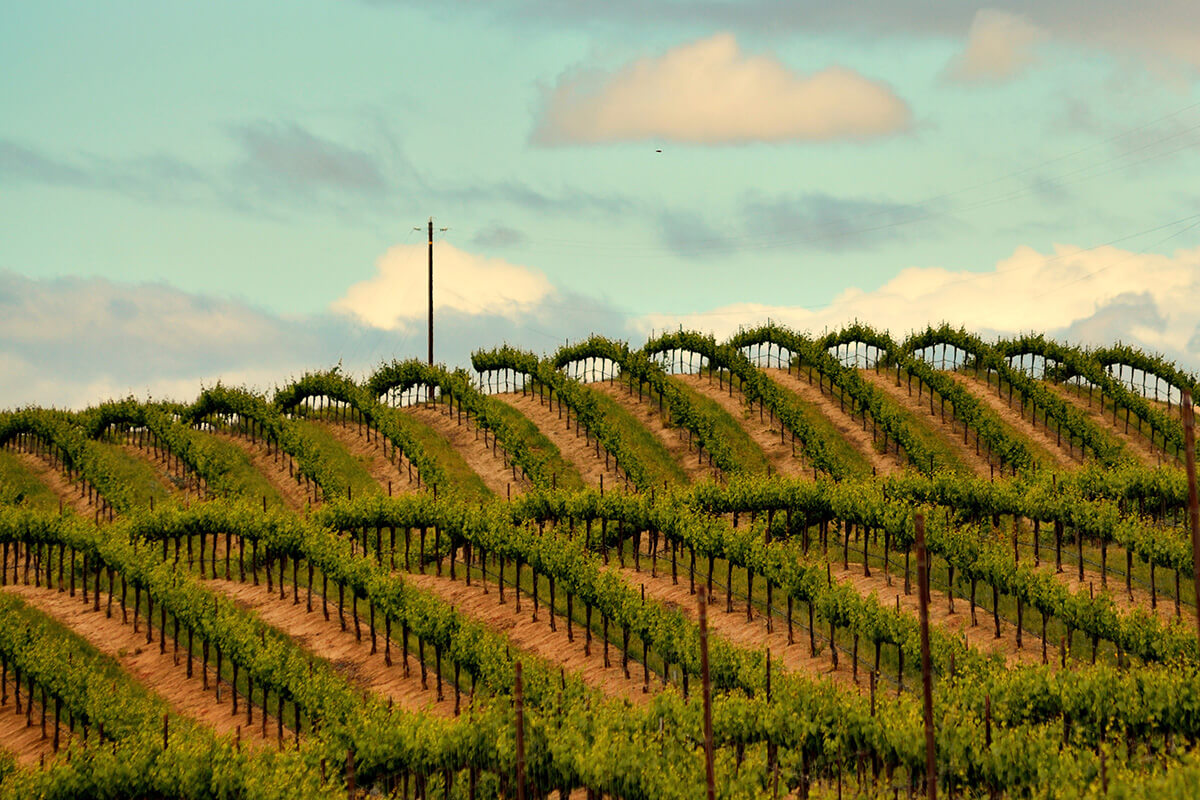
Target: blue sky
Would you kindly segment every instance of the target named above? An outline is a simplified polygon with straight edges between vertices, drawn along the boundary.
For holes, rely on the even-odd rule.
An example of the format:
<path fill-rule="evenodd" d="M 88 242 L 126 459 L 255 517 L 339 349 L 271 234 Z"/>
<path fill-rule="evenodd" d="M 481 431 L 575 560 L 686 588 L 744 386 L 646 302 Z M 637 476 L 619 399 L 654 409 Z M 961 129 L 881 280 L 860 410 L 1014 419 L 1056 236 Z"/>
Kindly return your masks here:
<path fill-rule="evenodd" d="M 216 378 L 262 386 L 339 361 L 358 374 L 385 359 L 423 355 L 423 222 L 433 214 L 439 227 L 438 314 L 445 314 L 438 358 L 462 364 L 471 349 L 509 341 L 540 351 L 593 330 L 637 340 L 652 328 L 684 324 L 723 332 L 770 317 L 817 330 L 859 316 L 898 333 L 946 318 L 997 334 L 1035 328 L 1093 344 L 1122 337 L 1199 368 L 1200 234 L 1200 18 L 1190 3 L 1165 0 L 1131 10 L 1115 0 L 1099 0 L 1080 16 L 1077 3 L 861 2 L 545 2 L 377 2 L 5 3 L 0 40 L 0 242 L 0 402 L 80 405 L 127 392 L 185 397 Z"/>

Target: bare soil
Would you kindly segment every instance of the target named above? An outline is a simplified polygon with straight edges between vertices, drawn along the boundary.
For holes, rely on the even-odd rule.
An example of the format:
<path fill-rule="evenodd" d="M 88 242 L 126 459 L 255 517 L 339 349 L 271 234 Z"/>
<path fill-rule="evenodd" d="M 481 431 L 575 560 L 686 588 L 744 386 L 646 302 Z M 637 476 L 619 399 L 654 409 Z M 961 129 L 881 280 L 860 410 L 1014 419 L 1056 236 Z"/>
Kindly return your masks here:
<path fill-rule="evenodd" d="M 17 456 L 26 467 L 60 499 L 65 507 L 72 509 L 81 516 L 88 519 L 94 519 L 100 507 L 99 503 L 90 502 L 86 493 L 82 493 L 76 484 L 69 482 L 65 474 L 52 467 L 48 461 L 30 453 L 15 451 Z"/>
<path fill-rule="evenodd" d="M 967 465 L 975 474 L 984 477 L 991 477 L 991 468 L 986 457 L 976 453 L 974 449 L 968 445 L 964 445 L 960 436 L 955 433 L 959 425 L 950 415 L 942 422 L 938 413 L 930 414 L 927 399 L 924 403 L 916 394 L 910 394 L 904 386 L 896 386 L 894 379 L 883 373 L 876 374 L 873 370 L 863 369 L 858 372 L 862 378 L 884 392 L 898 404 L 919 415 L 928 415 L 934 426 L 940 426 L 943 431 L 949 431 L 943 438 L 963 464 Z M 940 405 L 934 407 L 940 410 Z"/>
<path fill-rule="evenodd" d="M 166 456 L 161 455 L 156 457 L 154 451 L 149 448 L 142 449 L 131 443 L 121 443 L 120 448 L 132 457 L 145 462 L 153 466 L 157 480 L 170 494 L 179 497 L 186 497 L 195 490 L 194 482 L 191 477 L 181 477 L 174 472 L 173 459 L 169 462 Z"/>
<path fill-rule="evenodd" d="M 795 454 L 789 441 L 782 441 L 780 437 L 785 435 L 778 420 L 773 420 L 773 415 L 763 416 L 754 414 L 740 391 L 736 391 L 732 397 L 711 379 L 699 374 L 678 374 L 673 376 L 699 393 L 715 402 L 738 421 L 747 434 L 763 452 L 772 468 L 772 472 L 795 477 L 812 477 L 811 467 L 807 467 L 799 455 Z"/>
<path fill-rule="evenodd" d="M 1164 622 L 1176 619 L 1174 597 L 1164 591 L 1159 593 L 1156 604 L 1152 603 L 1151 592 L 1135 583 L 1127 591 L 1123 576 L 1108 575 L 1106 586 L 1099 570 L 1086 565 L 1080 581 L 1078 564 L 1064 561 L 1062 571 L 1056 573 L 1052 546 L 1048 553 L 1043 545 L 1041 569 L 1053 575 L 1072 591 L 1087 590 L 1096 595 L 1106 594 L 1119 609 L 1126 611 L 1141 609 L 1154 615 Z M 1174 590 L 1174 571 L 1163 568 L 1156 577 L 1159 588 Z M 1181 618 L 1190 625 L 1195 619 L 1195 613 L 1191 606 L 1180 604 Z M 1123 552 L 1114 547 L 1109 554 L 1110 563 L 1118 563 L 1112 559 L 1124 559 Z M 1064 552 L 1070 545 L 1064 544 Z"/>
<path fill-rule="evenodd" d="M 220 734 L 241 735 L 243 739 L 258 744 L 275 743 L 276 722 L 273 717 L 268 719 L 266 740 L 261 735 L 261 707 L 254 708 L 254 725 L 245 725 L 244 704 L 239 704 L 239 716 L 232 716 L 227 683 L 222 682 L 222 703 L 216 700 L 214 676 L 210 675 L 209 690 L 205 691 L 202 686 L 200 658 L 196 657 L 193 664 L 193 678 L 186 678 L 186 644 L 181 642 L 178 665 L 173 654 L 174 641 L 168 636 L 165 654 L 159 652 L 161 631 L 154 629 L 153 643 L 147 643 L 144 626 L 136 633 L 131 624 L 122 624 L 117 601 L 111 618 L 106 616 L 107 595 L 102 596 L 100 612 L 92 611 L 91 596 L 85 605 L 79 595 L 73 598 L 68 593 L 49 588 L 10 584 L 3 589 L 20 597 L 28 603 L 61 622 L 102 652 L 115 658 L 130 676 L 157 694 L 176 712 L 211 728 Z"/>
<path fill-rule="evenodd" d="M 471 469 L 478 474 L 488 488 L 500 498 L 508 497 L 510 491 L 514 494 L 524 491 L 528 488 L 528 482 L 521 478 L 519 469 L 515 477 L 502 450 L 498 446 L 494 452 L 492 446 L 493 439 L 488 433 L 488 444 L 484 440 L 484 431 L 469 425 L 465 420 L 459 424 L 456 416 L 452 418 L 444 404 L 420 404 L 405 408 L 404 412 L 419 419 L 448 441 L 463 458 Z"/>
<path fill-rule="evenodd" d="M 711 630 L 734 644 L 752 650 L 768 647 L 775 665 L 782 665 L 784 669 L 814 677 L 826 677 L 846 686 L 854 686 L 852 663 L 848 654 L 839 653 L 838 667 L 833 666 L 828 647 L 828 631 L 817 633 L 817 657 L 811 656 L 811 643 L 805 626 L 808 620 L 798 606 L 795 610 L 793 621 L 793 644 L 788 643 L 786 618 L 774 618 L 772 634 L 767 632 L 766 622 L 756 606 L 752 610 L 752 619 L 747 621 L 745 606 L 735 598 L 733 612 L 728 613 L 723 591 L 717 586 L 709 608 L 708 623 Z M 664 570 L 660 570 L 655 578 L 649 569 L 637 571 L 631 567 L 612 566 L 630 586 L 645 586 L 646 595 L 666 607 L 679 610 L 691 621 L 699 623 L 698 598 L 690 593 L 690 585 L 686 569 L 679 569 L 679 583 L 674 583 L 668 567 Z M 870 661 L 865 651 L 860 653 L 858 691 L 866 691 Z M 697 588 L 703 583 L 704 577 L 698 572 L 696 578 Z M 765 587 L 760 587 L 765 597 Z"/>
<path fill-rule="evenodd" d="M 349 452 L 358 459 L 376 482 L 391 494 L 399 494 L 419 491 L 416 481 L 409 479 L 408 474 L 384 456 L 384 451 L 378 436 L 372 437 L 369 441 L 360 427 L 352 423 L 338 423 L 317 418 L 312 420 L 315 424 L 319 424 Z"/>
<path fill-rule="evenodd" d="M 391 701 L 408 711 L 427 712 L 446 717 L 454 715 L 453 690 L 445 691 L 443 700 L 438 702 L 433 677 L 428 680 L 428 689 L 421 686 L 420 663 L 411 652 L 408 661 L 410 677 L 405 678 L 405 665 L 399 640 L 400 630 L 394 630 L 391 651 L 392 665 L 388 666 L 385 660 L 384 628 L 381 623 L 377 628 L 377 651 L 373 655 L 369 631 L 364 623 L 361 641 L 356 637 L 352 623 L 343 631 L 335 610 L 329 620 L 325 620 L 319 595 L 314 598 L 312 611 L 308 612 L 304 592 L 297 605 L 290 590 L 282 600 L 276 591 L 268 591 L 265 585 L 222 580 L 207 581 L 208 587 L 236 601 L 239 606 L 256 612 L 263 621 L 285 633 L 299 646 L 311 653 L 329 661 L 340 674 L 353 684 Z"/>
<path fill-rule="evenodd" d="M 623 407 L 660 441 L 673 458 L 685 472 L 690 482 L 698 482 L 710 477 L 710 468 L 695 456 L 684 429 L 667 425 L 663 416 L 658 412 L 656 403 L 651 402 L 648 395 L 641 401 L 629 393 L 627 386 L 605 381 L 597 381 L 589 384 L 589 388 L 606 394 Z"/>
<path fill-rule="evenodd" d="M 586 485 L 600 486 L 602 474 L 607 487 L 621 486 L 623 482 L 617 471 L 615 462 L 610 459 L 610 466 L 606 468 L 604 450 L 597 456 L 594 442 L 589 443 L 584 433 L 574 431 L 574 414 L 568 427 L 565 411 L 560 419 L 557 407 L 553 411 L 534 394 L 507 393 L 494 395 L 494 398 L 519 410 L 558 448 L 563 459 L 576 468 Z"/>
<path fill-rule="evenodd" d="M 1010 666 L 1041 663 L 1041 639 L 1027 630 L 1022 632 L 1022 647 L 1017 647 L 1016 626 L 1002 616 L 1000 620 L 1000 637 L 996 639 L 994 622 L 991 612 L 981 607 L 976 609 L 976 624 L 972 625 L 969 598 L 955 597 L 954 613 L 950 613 L 950 599 L 948 593 L 930 587 L 929 623 L 949 633 L 965 637 L 969 646 L 988 654 L 999 653 Z M 852 587 L 863 597 L 875 596 L 884 607 L 897 607 L 915 616 L 919 615 L 919 603 L 914 569 L 910 594 L 904 594 L 904 578 L 902 569 L 888 580 L 881 567 L 872 567 L 870 577 L 864 576 L 861 565 L 850 564 L 850 570 L 843 570 L 840 564 L 832 566 L 832 576 L 834 580 Z M 978 600 L 988 599 L 983 593 L 991 594 L 982 584 L 979 589 Z M 1030 621 L 1037 618 L 1036 612 L 1031 612 Z"/>
<path fill-rule="evenodd" d="M 763 369 L 766 373 L 784 388 L 793 392 L 819 410 L 835 427 L 844 439 L 863 455 L 872 466 L 877 474 L 886 475 L 901 471 L 904 467 L 893 455 L 880 453 L 876 448 L 871 436 L 851 415 L 841 410 L 839 406 L 812 384 L 798 374 L 794 375 L 783 369 Z"/>
<path fill-rule="evenodd" d="M 43 759 L 49 761 L 55 757 L 53 746 L 54 723 L 53 716 L 53 703 L 49 703 L 47 710 L 46 734 L 43 738 L 41 723 L 43 710 L 40 702 L 33 702 L 29 717 L 31 724 L 27 725 L 26 709 L 29 701 L 25 684 L 21 688 L 21 705 L 16 706 L 10 684 L 5 704 L 0 709 L 0 749 L 13 755 L 19 765 L 29 768 L 38 766 Z M 60 749 L 65 749 L 71 739 L 65 719 L 60 722 Z M 40 699 L 40 693 L 35 688 L 35 697 Z"/>
<path fill-rule="evenodd" d="M 454 580 L 429 574 L 410 573 L 404 575 L 404 579 L 419 588 L 436 594 L 466 616 L 504 634 L 515 647 L 571 671 L 610 697 L 628 700 L 637 705 L 648 702 L 649 694 L 643 693 L 640 664 L 630 661 L 630 678 L 626 678 L 621 667 L 620 630 L 610 626 L 610 666 L 606 668 L 603 662 L 603 645 L 601 637 L 594 635 L 589 656 L 585 651 L 585 630 L 579 622 L 574 624 L 574 642 L 568 641 L 566 617 L 554 614 L 557 631 L 550 630 L 548 609 L 543 596 L 539 612 L 534 616 L 532 599 L 523 594 L 520 614 L 516 610 L 515 594 L 511 586 L 505 585 L 505 604 L 498 604 L 499 595 L 493 578 L 485 591 L 480 578 L 473 578 L 471 587 L 463 579 Z M 659 685 L 652 676 L 650 686 L 653 692 Z M 565 603 L 565 597 L 558 597 L 557 603 Z"/>
<path fill-rule="evenodd" d="M 302 511 L 311 504 L 316 506 L 303 484 L 297 482 L 288 472 L 285 454 L 280 453 L 277 459 L 261 441 L 253 443 L 247 438 L 221 431 L 210 431 L 211 435 L 218 437 L 242 450 L 250 459 L 252 466 L 259 471 L 279 494 L 291 511 Z"/>
<path fill-rule="evenodd" d="M 1172 461 L 1165 459 L 1161 451 L 1154 449 L 1147 438 L 1137 433 L 1136 428 L 1131 428 L 1127 433 L 1123 419 L 1114 424 L 1110 416 L 1105 415 L 1098 405 L 1089 405 L 1087 401 L 1065 387 L 1047 382 L 1047 386 L 1061 398 L 1086 414 L 1093 423 L 1118 439 L 1133 456 L 1146 466 L 1155 467 Z"/>
<path fill-rule="evenodd" d="M 1067 470 L 1075 468 L 1079 462 L 1075 459 L 1043 428 L 1036 428 L 1003 399 L 989 391 L 989 386 L 982 381 L 957 372 L 949 372 L 948 374 L 986 406 L 1007 425 L 1027 438 L 1040 444 L 1054 459 L 1054 463 L 1045 466 Z"/>

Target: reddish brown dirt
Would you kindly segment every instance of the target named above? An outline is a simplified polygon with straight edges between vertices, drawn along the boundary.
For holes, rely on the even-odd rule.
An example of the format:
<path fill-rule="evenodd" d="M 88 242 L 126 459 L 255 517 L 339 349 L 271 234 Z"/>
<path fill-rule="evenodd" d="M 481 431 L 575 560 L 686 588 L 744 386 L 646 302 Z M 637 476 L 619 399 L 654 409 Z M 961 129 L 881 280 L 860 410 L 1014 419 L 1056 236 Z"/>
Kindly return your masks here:
<path fill-rule="evenodd" d="M 242 737 L 258 744 L 268 742 L 273 745 L 276 724 L 273 718 L 268 721 L 266 741 L 261 736 L 261 708 L 254 708 L 255 725 L 245 727 L 244 704 L 239 703 L 239 716 L 231 716 L 227 683 L 223 685 L 223 703 L 217 703 L 214 690 L 203 691 L 199 657 L 194 660 L 193 678 L 187 679 L 185 669 L 186 647 L 180 647 L 180 665 L 174 664 L 173 643 L 169 637 L 165 654 L 159 654 L 159 631 L 155 629 L 153 643 L 147 645 L 144 626 L 136 634 L 131 625 L 122 624 L 117 601 L 111 619 L 104 614 L 108 595 L 102 596 L 100 612 L 92 612 L 92 602 L 84 603 L 78 594 L 74 599 L 67 593 L 52 589 L 10 584 L 4 590 L 19 596 L 32 606 L 55 618 L 102 652 L 115 658 L 130 676 L 159 695 L 176 712 L 206 725 L 221 734 L 236 734 L 240 727 Z M 216 687 L 210 674 L 210 687 Z"/>
<path fill-rule="evenodd" d="M 290 510 L 299 511 L 307 508 L 309 504 L 317 505 L 303 485 L 289 475 L 286 460 L 287 456 L 280 452 L 278 462 L 276 456 L 268 452 L 267 447 L 260 441 L 254 444 L 247 438 L 220 431 L 213 430 L 211 434 L 237 447 L 246 453 L 255 469 L 259 471 L 279 494 Z"/>
<path fill-rule="evenodd" d="M 436 594 L 466 616 L 504 634 L 515 647 L 567 669 L 611 697 L 629 700 L 635 704 L 647 702 L 650 695 L 642 692 L 641 665 L 630 660 L 630 678 L 626 678 L 621 667 L 620 630 L 610 626 L 610 634 L 616 641 L 610 640 L 610 668 L 603 667 L 603 640 L 594 634 L 590 656 L 585 653 L 585 635 L 583 626 L 578 623 L 574 625 L 575 642 L 568 641 L 565 617 L 554 615 L 558 631 L 551 631 L 544 596 L 536 621 L 533 617 L 533 600 L 524 594 L 521 599 L 521 612 L 517 613 L 514 593 L 511 586 L 505 586 L 505 603 L 501 606 L 494 578 L 490 583 L 486 594 L 480 579 L 474 577 L 470 587 L 461 578 L 454 580 L 429 574 L 404 574 L 404 579 L 419 588 Z M 651 686 L 652 692 L 659 684 L 652 675 Z M 565 597 L 560 596 L 556 602 L 565 604 Z"/>
<path fill-rule="evenodd" d="M 600 475 L 604 476 L 605 487 L 615 487 L 623 484 L 614 464 L 610 458 L 611 467 L 606 467 L 603 452 L 597 457 L 594 442 L 590 444 L 584 434 L 575 432 L 573 415 L 568 429 L 565 410 L 560 420 L 558 406 L 553 410 L 541 402 L 536 394 L 505 393 L 492 396 L 519 410 L 558 448 L 563 459 L 576 468 L 586 485 L 595 487 L 600 485 Z"/>
<path fill-rule="evenodd" d="M 914 393 L 910 395 L 905 386 L 896 386 L 894 378 L 884 373 L 877 374 L 872 369 L 859 370 L 859 375 L 865 380 L 881 390 L 899 405 L 918 415 L 926 415 L 930 418 L 932 427 L 940 427 L 945 434 L 942 438 L 955 453 L 960 461 L 967 466 L 977 475 L 983 477 L 990 477 L 991 471 L 987 457 L 977 454 L 973 448 L 963 444 L 961 436 L 955 432 L 959 426 L 949 414 L 943 423 L 940 417 L 940 405 L 934 405 L 939 413 L 930 414 L 927 396 L 922 393 L 923 401 Z"/>
<path fill-rule="evenodd" d="M 1174 570 L 1159 569 L 1156 579 L 1159 590 L 1156 607 L 1152 606 L 1152 600 L 1150 591 L 1134 583 L 1130 592 L 1126 590 L 1124 576 L 1107 575 L 1107 588 L 1102 582 L 1100 570 L 1085 565 L 1081 581 L 1077 562 L 1063 562 L 1063 572 L 1055 572 L 1053 546 L 1047 549 L 1043 543 L 1041 569 L 1054 576 L 1072 591 L 1089 590 L 1096 595 L 1106 594 L 1118 608 L 1128 612 L 1140 608 L 1168 623 L 1176 618 L 1173 594 L 1168 595 L 1167 590 L 1174 592 Z M 1114 547 L 1109 552 L 1109 564 L 1124 569 L 1124 551 Z M 1189 605 L 1180 605 L 1182 619 L 1190 625 L 1195 621 L 1195 613 Z M 1064 556 L 1071 547 L 1064 543 Z"/>
<path fill-rule="evenodd" d="M 1065 387 L 1047 382 L 1046 385 L 1062 399 L 1086 414 L 1093 423 L 1121 442 L 1125 450 L 1146 466 L 1156 467 L 1164 463 L 1173 463 L 1173 459 L 1167 460 L 1161 452 L 1153 448 L 1147 438 L 1137 433 L 1136 427 L 1132 427 L 1126 432 L 1123 416 L 1114 424 L 1111 417 L 1104 414 L 1097 404 L 1089 406 L 1088 401 Z"/>
<path fill-rule="evenodd" d="M 699 374 L 679 374 L 673 376 L 700 394 L 714 401 L 735 419 L 765 455 L 772 468 L 771 472 L 794 477 L 811 477 L 812 472 L 798 455 L 794 454 L 790 441 L 781 441 L 781 426 L 778 420 L 771 421 L 771 414 L 760 419 L 759 415 L 751 410 L 740 391 L 731 396 L 711 379 Z"/>
<path fill-rule="evenodd" d="M 969 646 L 988 654 L 999 653 L 1010 666 L 1041 663 L 1041 639 L 1027 630 L 1023 631 L 1021 648 L 1017 648 L 1016 625 L 1001 617 L 1000 622 L 1001 638 L 995 638 L 995 629 L 991 612 L 981 607 L 976 610 L 977 624 L 972 627 L 969 598 L 955 597 L 955 613 L 950 613 L 949 596 L 945 592 L 931 588 L 930 623 L 948 633 L 965 636 Z M 840 564 L 833 565 L 832 574 L 834 580 L 852 587 L 863 597 L 875 596 L 881 604 L 892 609 L 899 597 L 899 607 L 914 617 L 919 616 L 919 600 L 915 590 L 916 578 L 915 569 L 912 575 L 912 593 L 904 594 L 903 569 L 892 575 L 891 586 L 881 567 L 872 567 L 870 577 L 863 576 L 862 566 L 851 563 L 849 570 L 842 570 Z M 990 599 L 990 590 L 981 585 L 978 590 L 977 600 Z M 1030 622 L 1039 619 L 1035 610 L 1029 617 Z"/>
<path fill-rule="evenodd" d="M 1045 466 L 1068 470 L 1077 467 L 1079 462 L 1069 454 L 1066 448 L 1061 447 L 1055 438 L 1050 436 L 1044 428 L 1036 428 L 1004 400 L 989 391 L 990 387 L 982 381 L 957 372 L 948 373 L 978 400 L 985 404 L 992 412 L 1011 428 L 1027 438 L 1040 444 L 1054 458 L 1054 463 Z"/>
<path fill-rule="evenodd" d="M 53 703 L 48 703 L 46 737 L 42 736 L 41 720 L 42 708 L 39 702 L 33 702 L 30 719 L 33 724 L 26 726 L 27 686 L 21 686 L 21 704 L 19 708 L 15 705 L 10 683 L 6 704 L 0 707 L 0 749 L 13 755 L 19 765 L 26 767 L 37 767 L 43 758 L 48 761 L 55 757 L 53 746 L 54 723 L 53 718 Z M 60 748 L 66 748 L 70 740 L 69 729 L 64 718 L 60 725 Z M 35 690 L 35 697 L 40 698 L 40 691 Z"/>
<path fill-rule="evenodd" d="M 600 381 L 589 383 L 589 388 L 603 393 L 611 397 L 631 414 L 660 441 L 673 458 L 685 472 L 692 483 L 708 479 L 711 475 L 710 468 L 705 464 L 699 462 L 687 440 L 686 430 L 679 428 L 669 427 L 657 409 L 657 405 L 649 400 L 648 395 L 640 403 L 636 396 L 630 395 L 627 385 Z"/>
<path fill-rule="evenodd" d="M 400 707 L 413 712 L 429 712 L 441 716 L 453 716 L 453 690 L 445 691 L 443 700 L 438 703 L 433 675 L 428 682 L 429 689 L 421 689 L 420 663 L 411 653 L 408 662 L 411 677 L 405 678 L 399 629 L 393 630 L 392 667 L 385 663 L 384 629 L 381 622 L 377 630 L 377 653 L 372 656 L 369 631 L 362 605 L 359 610 L 363 633 L 361 641 L 357 640 L 351 623 L 344 632 L 338 620 L 335 607 L 330 620 L 324 618 L 320 597 L 314 597 L 312 613 L 306 611 L 305 592 L 301 591 L 299 604 L 294 604 L 291 590 L 282 600 L 277 592 L 268 591 L 265 585 L 222 580 L 207 581 L 208 587 L 235 600 L 239 606 L 252 610 L 266 623 L 287 634 L 295 643 L 309 652 L 329 661 L 340 674 L 353 684 L 392 701 Z"/>
<path fill-rule="evenodd" d="M 728 614 L 723 590 L 716 586 L 708 617 L 710 629 L 735 645 L 753 650 L 769 647 L 774 663 L 790 671 L 820 677 L 828 677 L 844 685 L 853 686 L 852 665 L 850 655 L 840 651 L 837 669 L 833 667 L 828 648 L 828 630 L 817 633 L 818 657 L 812 657 L 809 636 L 802 624 L 807 624 L 806 614 L 799 605 L 794 610 L 794 644 L 788 645 L 786 617 L 773 619 L 773 633 L 767 633 L 765 620 L 756 607 L 752 610 L 753 620 L 747 621 L 744 602 L 734 598 L 734 611 Z M 641 572 L 629 567 L 612 566 L 631 587 L 645 586 L 646 595 L 668 608 L 677 609 L 692 621 L 698 623 L 699 616 L 697 599 L 690 591 L 687 569 L 680 563 L 678 584 L 674 583 L 670 573 L 669 557 L 665 563 L 660 557 L 658 575 L 652 578 L 650 568 L 644 564 Z M 860 653 L 859 690 L 866 691 L 870 658 L 865 650 Z M 704 577 L 698 570 L 695 583 L 698 587 L 703 583 Z M 765 598 L 765 588 L 760 581 L 756 590 Z"/>
<path fill-rule="evenodd" d="M 876 449 L 870 433 L 863 429 L 859 422 L 850 415 L 842 411 L 836 403 L 799 374 L 792 374 L 783 369 L 763 369 L 763 372 L 773 379 L 783 388 L 794 393 L 802 399 L 816 408 L 832 423 L 844 439 L 864 456 L 878 474 L 885 475 L 894 473 L 904 469 L 892 454 L 882 454 Z"/>
<path fill-rule="evenodd" d="M 528 482 L 523 479 L 518 469 L 516 479 L 501 449 L 493 453 L 490 434 L 486 445 L 483 431 L 470 426 L 465 420 L 460 424 L 456 417 L 452 418 L 443 404 L 420 404 L 405 408 L 404 412 L 413 416 L 431 428 L 448 441 L 490 490 L 501 498 L 507 497 L 510 491 L 514 494 L 524 491 L 528 488 Z"/>
<path fill-rule="evenodd" d="M 385 490 L 390 489 L 392 495 L 418 491 L 416 480 L 409 480 L 407 471 L 403 471 L 386 457 L 379 438 L 373 435 L 369 442 L 366 436 L 357 425 L 349 423 L 340 424 L 316 418 L 312 420 L 315 424 L 319 424 L 349 452 L 356 457 L 379 485 Z"/>
<path fill-rule="evenodd" d="M 61 499 L 65 508 L 70 508 L 86 519 L 94 519 L 100 505 L 89 502 L 86 492 L 81 494 L 77 484 L 70 483 L 64 474 L 51 466 L 48 462 L 30 453 L 14 451 L 25 467 Z"/>
<path fill-rule="evenodd" d="M 175 471 L 173 458 L 169 464 L 167 458 L 160 456 L 156 457 L 153 450 L 149 448 L 142 449 L 131 443 L 123 443 L 118 446 L 131 457 L 144 461 L 154 467 L 156 479 L 171 495 L 178 497 L 186 497 L 193 496 L 196 491 L 193 478 L 189 475 L 181 478 Z"/>

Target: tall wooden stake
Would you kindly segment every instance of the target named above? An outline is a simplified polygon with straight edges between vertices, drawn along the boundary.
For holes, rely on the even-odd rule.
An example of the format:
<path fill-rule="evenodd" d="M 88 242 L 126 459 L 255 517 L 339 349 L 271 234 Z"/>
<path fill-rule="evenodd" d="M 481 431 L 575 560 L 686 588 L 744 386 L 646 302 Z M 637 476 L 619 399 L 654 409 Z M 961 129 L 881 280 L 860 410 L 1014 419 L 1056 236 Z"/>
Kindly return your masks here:
<path fill-rule="evenodd" d="M 1197 628 L 1200 633 L 1200 504 L 1198 504 L 1195 453 L 1194 412 L 1190 392 L 1184 390 L 1182 394 L 1181 401 L 1182 413 L 1185 435 L 1185 461 L 1188 484 L 1188 507 L 1190 531 L 1192 540 L 1193 554 L 1194 585 L 1197 603 Z"/>
<path fill-rule="evenodd" d="M 935 743 L 933 721 L 931 670 L 928 611 L 929 590 L 924 520 L 923 514 L 917 513 L 914 518 L 915 523 L 918 575 L 918 585 L 921 643 L 921 658 L 923 689 L 923 705 L 926 752 L 926 779 L 928 800 L 936 800 L 937 792 L 935 757 Z"/>
<path fill-rule="evenodd" d="M 433 247 L 434 241 L 433 220 L 430 216 L 428 223 L 428 362 L 431 367 L 434 363 L 433 350 L 433 313 L 434 309 L 433 294 Z"/>
<path fill-rule="evenodd" d="M 514 683 L 514 701 L 516 725 L 516 794 L 517 800 L 525 800 L 525 763 L 523 719 L 524 714 L 523 705 L 522 670 L 521 662 L 517 661 L 514 666 L 515 670 Z"/>
<path fill-rule="evenodd" d="M 707 800 L 715 800 L 714 748 L 711 709 L 711 692 L 708 645 L 707 610 L 707 587 L 702 585 L 698 589 L 699 628 L 703 702 L 707 796 Z"/>

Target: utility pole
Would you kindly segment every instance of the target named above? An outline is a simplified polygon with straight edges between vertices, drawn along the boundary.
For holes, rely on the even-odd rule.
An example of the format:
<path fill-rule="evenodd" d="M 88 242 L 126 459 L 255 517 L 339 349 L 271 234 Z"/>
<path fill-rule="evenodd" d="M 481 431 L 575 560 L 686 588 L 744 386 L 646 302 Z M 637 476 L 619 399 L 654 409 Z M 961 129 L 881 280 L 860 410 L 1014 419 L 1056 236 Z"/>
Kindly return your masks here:
<path fill-rule="evenodd" d="M 431 216 L 428 221 L 428 352 L 428 362 L 431 367 L 434 363 L 433 348 L 433 319 L 434 307 L 433 284 L 433 264 L 434 226 L 433 219 Z M 422 231 L 421 227 L 414 227 L 413 231 Z M 444 232 L 449 229 L 443 226 L 440 231 Z"/>
<path fill-rule="evenodd" d="M 433 314 L 434 310 L 433 289 L 433 246 L 434 242 L 433 229 L 433 220 L 430 216 L 428 223 L 428 362 L 431 367 L 434 363 L 433 346 Z"/>

